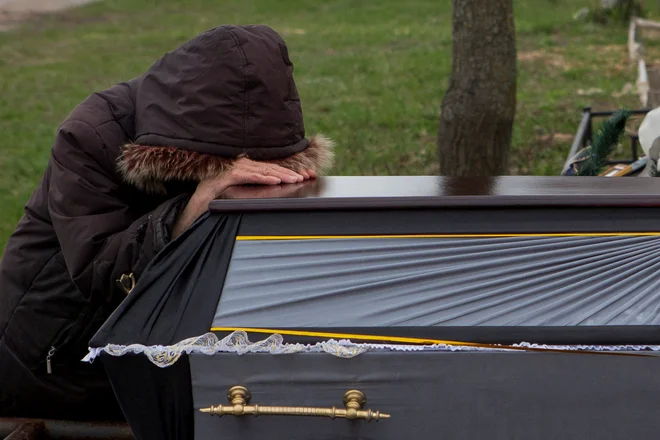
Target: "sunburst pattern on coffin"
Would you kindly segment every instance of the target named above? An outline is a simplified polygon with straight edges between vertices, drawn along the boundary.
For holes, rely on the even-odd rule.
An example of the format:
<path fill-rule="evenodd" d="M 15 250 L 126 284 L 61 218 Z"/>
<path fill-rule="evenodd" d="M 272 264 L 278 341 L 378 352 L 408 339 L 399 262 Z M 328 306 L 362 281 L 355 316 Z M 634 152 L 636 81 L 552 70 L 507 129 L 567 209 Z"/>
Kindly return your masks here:
<path fill-rule="evenodd" d="M 600 325 L 654 325 L 660 322 L 660 236 L 610 236 L 540 237 L 352 239 L 265 241 L 237 241 L 213 326 L 259 327 L 390 326 L 577 326 Z"/>

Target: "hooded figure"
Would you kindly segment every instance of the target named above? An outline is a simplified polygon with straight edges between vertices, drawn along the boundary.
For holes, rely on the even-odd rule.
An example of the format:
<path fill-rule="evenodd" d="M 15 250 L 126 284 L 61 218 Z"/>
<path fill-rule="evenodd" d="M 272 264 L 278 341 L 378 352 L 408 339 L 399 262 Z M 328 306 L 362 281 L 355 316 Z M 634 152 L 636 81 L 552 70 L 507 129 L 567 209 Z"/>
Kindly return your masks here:
<path fill-rule="evenodd" d="M 301 106 L 286 45 L 277 33 L 266 26 L 223 26 L 207 31 L 157 61 L 143 76 L 94 94 L 77 106 L 59 128 L 44 177 L 25 207 L 25 213 L 9 241 L 0 264 L 0 416 L 22 416 L 52 418 L 94 418 L 121 417 L 101 365 L 80 362 L 87 352 L 88 341 L 123 298 L 147 265 L 169 241 L 203 182 L 235 172 L 240 161 L 265 164 L 263 175 L 282 167 L 306 177 L 321 173 L 332 164 L 332 143 L 322 136 L 306 139 Z M 261 183 L 253 166 L 242 183 Z"/>

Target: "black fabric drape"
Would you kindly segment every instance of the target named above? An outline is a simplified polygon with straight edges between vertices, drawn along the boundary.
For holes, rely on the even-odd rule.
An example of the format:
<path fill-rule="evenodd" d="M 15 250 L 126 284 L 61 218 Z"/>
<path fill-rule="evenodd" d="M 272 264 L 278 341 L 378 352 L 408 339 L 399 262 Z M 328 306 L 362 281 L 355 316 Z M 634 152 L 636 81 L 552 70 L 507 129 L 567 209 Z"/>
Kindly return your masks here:
<path fill-rule="evenodd" d="M 167 345 L 208 332 L 220 297 L 241 216 L 226 216 L 206 214 L 187 231 L 166 247 L 149 265 L 134 289 L 92 339 L 90 347 L 103 347 L 109 344 Z M 138 440 L 188 440 L 193 438 L 194 426 L 191 382 L 188 358 L 185 354 L 169 368 L 160 368 L 152 363 L 143 354 L 129 354 L 117 358 L 103 352 L 100 357 L 125 416 Z"/>
<path fill-rule="evenodd" d="M 220 297 L 240 220 L 240 216 L 206 215 L 188 230 L 165 248 L 149 265 L 134 289 L 94 336 L 90 343 L 91 347 L 102 347 L 108 344 L 142 344 L 147 345 L 170 344 L 208 332 Z"/>
<path fill-rule="evenodd" d="M 188 440 L 194 438 L 194 412 L 189 361 L 187 355 L 183 355 L 178 361 L 168 368 L 161 368 L 155 365 L 143 354 L 128 354 L 117 358 L 104 353 L 100 357 L 109 376 L 114 391 L 119 400 L 121 408 L 137 440 Z"/>

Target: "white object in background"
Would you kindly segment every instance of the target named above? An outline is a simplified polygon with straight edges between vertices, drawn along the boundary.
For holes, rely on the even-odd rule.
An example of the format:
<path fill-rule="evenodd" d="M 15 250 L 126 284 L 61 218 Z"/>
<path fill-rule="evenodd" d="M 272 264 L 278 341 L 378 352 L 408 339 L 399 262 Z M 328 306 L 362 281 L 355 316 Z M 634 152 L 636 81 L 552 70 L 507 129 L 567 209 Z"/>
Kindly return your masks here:
<path fill-rule="evenodd" d="M 642 107 L 647 107 L 648 103 L 648 96 L 650 88 L 646 66 L 644 59 L 638 59 L 638 72 L 637 87 L 639 96 L 641 101 Z"/>
<path fill-rule="evenodd" d="M 648 112 L 641 124 L 638 131 L 639 141 L 644 152 L 648 156 L 653 143 L 660 135 L 660 106 Z"/>

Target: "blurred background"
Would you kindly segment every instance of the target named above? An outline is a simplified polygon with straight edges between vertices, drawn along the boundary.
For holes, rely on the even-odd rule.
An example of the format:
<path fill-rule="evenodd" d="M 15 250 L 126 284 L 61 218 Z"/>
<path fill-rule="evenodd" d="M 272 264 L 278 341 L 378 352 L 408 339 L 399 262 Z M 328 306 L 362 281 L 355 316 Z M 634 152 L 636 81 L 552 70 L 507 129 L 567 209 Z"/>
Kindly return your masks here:
<path fill-rule="evenodd" d="M 202 31 L 221 24 L 264 23 L 274 28 L 287 41 L 303 106 L 307 134 L 322 132 L 337 140 L 338 148 L 334 175 L 437 174 L 437 136 L 441 102 L 449 81 L 452 59 L 452 5 L 450 0 L 106 0 L 58 11 L 59 5 L 84 2 L 17 0 L 0 0 L 0 251 L 19 219 L 25 204 L 45 170 L 56 128 L 72 109 L 89 94 L 143 73 L 158 57 Z M 600 0 L 514 0 L 518 66 L 517 103 L 509 173 L 515 175 L 559 175 L 580 121 L 583 106 L 598 110 L 633 109 L 642 107 L 635 87 L 638 66 L 628 58 L 628 18 L 599 14 Z M 660 52 L 660 39 L 648 38 L 643 45 L 650 68 Z M 647 1 L 634 14 L 653 19 L 658 17 L 658 2 Z"/>

